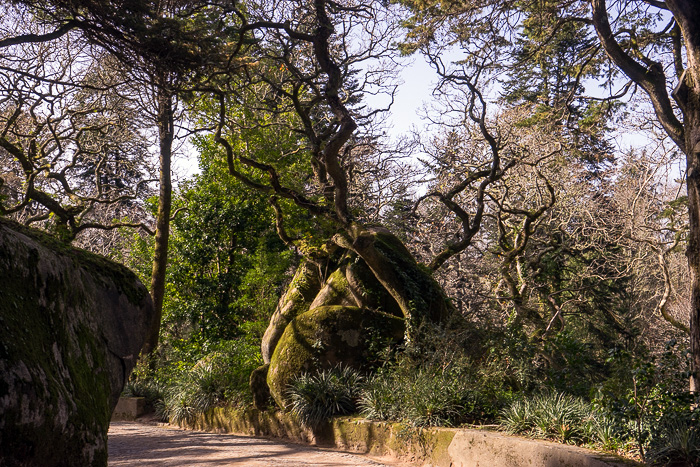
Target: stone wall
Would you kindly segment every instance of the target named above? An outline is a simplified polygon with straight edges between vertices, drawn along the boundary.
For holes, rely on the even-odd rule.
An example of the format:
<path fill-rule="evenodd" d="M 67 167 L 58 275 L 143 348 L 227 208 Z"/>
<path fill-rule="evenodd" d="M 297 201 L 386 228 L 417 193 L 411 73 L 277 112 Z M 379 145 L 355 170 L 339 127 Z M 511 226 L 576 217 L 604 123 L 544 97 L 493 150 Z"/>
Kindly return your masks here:
<path fill-rule="evenodd" d="M 614 467 L 641 465 L 634 462 L 611 455 L 573 446 L 512 436 L 485 430 L 436 428 L 419 430 L 405 425 L 380 422 L 371 422 L 360 418 L 338 417 L 314 431 L 302 426 L 289 415 L 278 411 L 265 412 L 256 410 L 243 411 L 218 408 L 199 418 L 187 427 L 209 431 L 223 431 L 242 435 L 270 437 L 367 454 L 380 457 L 389 456 L 424 467 L 475 467 L 479 466 L 520 467 Z"/>

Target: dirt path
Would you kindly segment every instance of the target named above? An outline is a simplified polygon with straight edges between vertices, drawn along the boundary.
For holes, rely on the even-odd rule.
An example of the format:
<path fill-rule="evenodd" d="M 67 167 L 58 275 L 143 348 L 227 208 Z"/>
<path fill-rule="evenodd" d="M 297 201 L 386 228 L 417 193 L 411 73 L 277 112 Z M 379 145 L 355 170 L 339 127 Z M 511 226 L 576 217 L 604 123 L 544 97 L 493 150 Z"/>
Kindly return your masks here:
<path fill-rule="evenodd" d="M 172 428 L 125 422 L 115 422 L 109 428 L 109 467 L 135 466 L 140 467 L 227 467 L 231 466 L 260 467 L 340 467 L 371 466 L 378 467 L 397 464 L 383 464 L 361 456 L 257 438 L 189 431 Z"/>

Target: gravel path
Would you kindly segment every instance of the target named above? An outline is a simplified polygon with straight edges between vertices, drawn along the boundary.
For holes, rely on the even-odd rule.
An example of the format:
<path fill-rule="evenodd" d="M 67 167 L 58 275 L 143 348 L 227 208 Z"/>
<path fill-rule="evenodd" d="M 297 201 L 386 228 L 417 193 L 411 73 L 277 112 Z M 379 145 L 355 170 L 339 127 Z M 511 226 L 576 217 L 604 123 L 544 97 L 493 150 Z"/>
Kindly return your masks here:
<path fill-rule="evenodd" d="M 227 467 L 231 466 L 260 467 L 340 467 L 371 466 L 378 467 L 397 464 L 382 464 L 362 456 L 308 447 L 302 445 L 290 444 L 258 438 L 190 431 L 167 427 L 147 425 L 128 422 L 116 422 L 111 424 L 109 431 L 109 467 L 135 466 L 142 467 Z"/>

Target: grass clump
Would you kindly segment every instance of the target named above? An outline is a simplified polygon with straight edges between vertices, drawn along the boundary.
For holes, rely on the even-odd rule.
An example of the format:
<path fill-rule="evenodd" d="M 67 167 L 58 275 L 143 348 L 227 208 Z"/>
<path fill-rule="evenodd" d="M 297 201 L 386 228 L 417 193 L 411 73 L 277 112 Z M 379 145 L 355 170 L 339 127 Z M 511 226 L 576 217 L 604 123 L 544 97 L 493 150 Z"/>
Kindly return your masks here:
<path fill-rule="evenodd" d="M 465 405 L 466 387 L 463 381 L 451 377 L 450 373 L 434 367 L 427 367 L 408 371 L 404 369 L 379 375 L 371 380 L 362 393 L 360 400 L 361 414 L 371 420 L 391 420 L 404 422 L 416 427 L 435 426 L 452 426 L 460 421 Z"/>
<path fill-rule="evenodd" d="M 531 398 L 517 400 L 501 412 L 500 422 L 510 433 L 526 434 L 533 437 L 545 439 L 553 439 L 565 443 L 579 444 L 590 441 L 596 427 L 594 419 L 592 406 L 583 399 L 568 394 L 551 391 L 539 394 Z"/>
<path fill-rule="evenodd" d="M 287 391 L 290 401 L 290 412 L 295 416 L 305 425 L 313 428 L 333 416 L 349 414 L 356 412 L 361 385 L 363 378 L 361 374 L 350 367 L 337 366 L 331 369 L 320 371 L 314 374 L 304 373 L 290 383 Z"/>

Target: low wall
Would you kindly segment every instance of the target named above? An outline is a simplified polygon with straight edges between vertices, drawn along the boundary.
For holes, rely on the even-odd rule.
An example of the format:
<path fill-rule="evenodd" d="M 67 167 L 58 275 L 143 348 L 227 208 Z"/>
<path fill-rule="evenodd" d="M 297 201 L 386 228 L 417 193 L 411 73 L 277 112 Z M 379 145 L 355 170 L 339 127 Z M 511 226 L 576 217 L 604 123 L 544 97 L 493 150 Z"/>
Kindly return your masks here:
<path fill-rule="evenodd" d="M 300 442 L 378 456 L 389 456 L 426 467 L 455 467 L 488 466 L 511 467 L 604 467 L 641 465 L 618 457 L 586 449 L 549 442 L 521 438 L 483 430 L 437 428 L 420 430 L 403 424 L 376 422 L 355 418 L 339 417 L 313 431 L 303 427 L 288 414 L 277 412 L 246 411 L 218 408 L 198 418 L 186 428 L 254 436 L 263 436 Z"/>
<path fill-rule="evenodd" d="M 132 421 L 145 413 L 145 398 L 141 397 L 120 397 L 111 417 L 111 421 Z"/>

